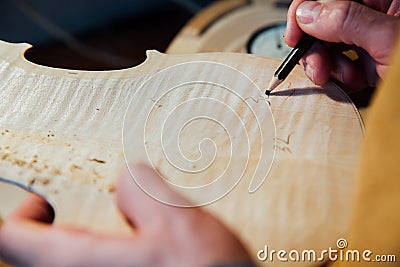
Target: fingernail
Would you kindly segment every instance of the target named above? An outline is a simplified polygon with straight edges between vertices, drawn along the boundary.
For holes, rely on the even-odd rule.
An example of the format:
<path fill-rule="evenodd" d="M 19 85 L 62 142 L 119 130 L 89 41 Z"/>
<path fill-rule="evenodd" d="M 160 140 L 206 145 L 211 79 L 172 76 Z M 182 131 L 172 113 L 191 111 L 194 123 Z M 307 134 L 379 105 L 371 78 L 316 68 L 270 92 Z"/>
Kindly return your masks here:
<path fill-rule="evenodd" d="M 304 71 L 305 71 L 306 76 L 312 81 L 314 82 L 314 70 L 311 66 L 307 64 L 306 60 L 302 59 L 300 61 L 301 66 L 302 66 Z"/>
<path fill-rule="evenodd" d="M 304 71 L 306 70 L 307 66 L 307 62 L 303 59 L 301 59 L 300 62 L 302 66 Z"/>
<path fill-rule="evenodd" d="M 299 5 L 299 6 L 296 11 L 296 16 L 298 23 L 305 24 L 309 24 L 314 22 L 318 16 L 320 12 L 322 5 L 321 3 L 313 1 L 306 1 Z"/>
<path fill-rule="evenodd" d="M 311 66 L 307 64 L 305 68 L 305 72 L 306 74 L 310 79 L 310 80 L 314 82 L 314 70 Z"/>

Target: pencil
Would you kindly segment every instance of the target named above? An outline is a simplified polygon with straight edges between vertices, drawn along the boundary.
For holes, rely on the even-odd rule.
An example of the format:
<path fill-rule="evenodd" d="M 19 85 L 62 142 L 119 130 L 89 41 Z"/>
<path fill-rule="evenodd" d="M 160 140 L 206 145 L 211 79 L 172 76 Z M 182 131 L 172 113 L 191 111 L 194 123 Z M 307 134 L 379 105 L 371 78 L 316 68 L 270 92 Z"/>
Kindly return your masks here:
<path fill-rule="evenodd" d="M 316 38 L 305 33 L 300 40 L 285 59 L 276 71 L 265 93 L 267 96 L 280 84 L 284 81 L 289 74 L 294 68 L 300 60 L 310 48 L 316 39 Z"/>

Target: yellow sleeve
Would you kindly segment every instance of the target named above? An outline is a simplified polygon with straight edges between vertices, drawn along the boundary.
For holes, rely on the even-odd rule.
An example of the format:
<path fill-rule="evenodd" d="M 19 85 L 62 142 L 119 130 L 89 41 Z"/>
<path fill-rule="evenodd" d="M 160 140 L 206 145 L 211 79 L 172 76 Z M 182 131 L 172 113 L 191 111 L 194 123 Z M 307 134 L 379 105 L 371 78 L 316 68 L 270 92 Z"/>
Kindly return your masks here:
<path fill-rule="evenodd" d="M 347 239 L 348 243 L 348 249 L 371 250 L 372 254 L 369 258 L 374 261 L 376 255 L 395 255 L 397 262 L 375 262 L 366 266 L 400 266 L 400 41 L 395 51 L 391 66 L 383 81 L 378 88 L 375 94 L 366 125 L 366 133 L 362 149 L 357 180 L 357 192 L 350 229 Z M 366 262 L 362 258 L 360 262 L 337 262 L 331 264 L 334 266 L 365 266 Z"/>

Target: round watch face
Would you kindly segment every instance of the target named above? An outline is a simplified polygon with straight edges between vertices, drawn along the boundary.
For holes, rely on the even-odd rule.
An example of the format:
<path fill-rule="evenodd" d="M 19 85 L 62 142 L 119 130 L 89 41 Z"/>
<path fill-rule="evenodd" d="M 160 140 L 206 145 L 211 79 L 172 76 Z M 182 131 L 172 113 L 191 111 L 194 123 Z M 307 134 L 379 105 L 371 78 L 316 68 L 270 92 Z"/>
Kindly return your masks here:
<path fill-rule="evenodd" d="M 247 52 L 253 54 L 257 55 L 270 57 L 274 58 L 283 59 L 291 52 L 292 48 L 286 45 L 284 38 L 284 34 L 286 26 L 286 23 L 283 22 L 267 26 L 257 31 L 252 35 L 247 44 Z"/>

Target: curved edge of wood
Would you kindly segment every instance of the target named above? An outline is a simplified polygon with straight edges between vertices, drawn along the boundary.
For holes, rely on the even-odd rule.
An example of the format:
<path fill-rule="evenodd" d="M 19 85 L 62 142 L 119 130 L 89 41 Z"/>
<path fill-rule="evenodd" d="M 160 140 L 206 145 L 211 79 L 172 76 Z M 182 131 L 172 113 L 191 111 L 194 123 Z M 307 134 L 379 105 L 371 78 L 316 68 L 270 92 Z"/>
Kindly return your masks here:
<path fill-rule="evenodd" d="M 236 9 L 249 4 L 250 0 L 233 0 L 229 1 L 222 1 L 216 2 L 203 10 L 190 20 L 187 25 L 183 28 L 182 33 L 188 35 L 192 36 L 196 36 L 200 35 L 204 32 L 217 20 L 221 17 Z"/>
<path fill-rule="evenodd" d="M 218 51 L 228 52 L 232 51 L 239 52 L 246 52 L 242 49 L 236 49 L 243 45 L 244 39 L 248 39 L 253 32 L 267 24 L 285 20 L 287 12 L 279 9 L 274 8 L 272 1 L 254 2 L 252 1 L 245 5 L 241 5 L 222 16 L 217 17 L 215 20 L 208 24 L 206 30 L 196 33 L 191 25 L 191 21 L 177 34 L 167 48 L 166 53 L 171 54 L 175 54 Z M 203 15 L 202 11 L 194 18 L 202 19 L 206 19 Z"/>
<path fill-rule="evenodd" d="M 349 95 L 337 84 L 334 81 L 330 80 L 327 82 L 333 85 L 333 86 L 337 88 L 337 89 L 343 96 L 351 105 L 354 110 L 360 124 L 360 127 L 362 131 L 362 134 L 365 135 L 365 123 L 362 116 L 361 115 L 359 110 L 354 103 Z M 326 85 L 322 86 L 323 87 Z"/>
<path fill-rule="evenodd" d="M 12 62 L 13 66 L 19 67 L 23 69 L 35 69 L 35 72 L 39 72 L 43 74 L 51 73 L 53 75 L 71 77 L 80 77 L 91 78 L 99 74 L 106 73 L 110 77 L 121 77 L 121 74 L 129 73 L 131 75 L 143 75 L 143 73 L 151 69 L 151 66 L 154 61 L 165 55 L 155 50 L 150 50 L 146 51 L 146 59 L 138 65 L 120 69 L 99 71 L 81 70 L 68 69 L 46 66 L 29 61 L 25 56 L 25 52 L 34 46 L 28 43 L 11 43 L 0 40 L 0 62 L 10 63 Z"/>

